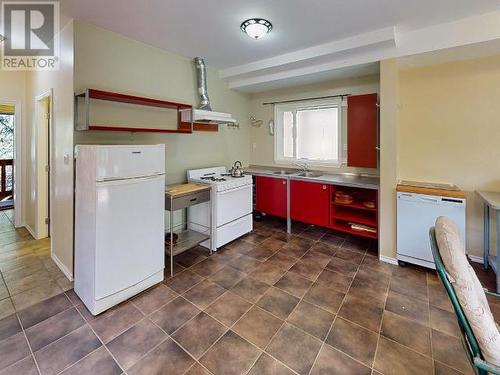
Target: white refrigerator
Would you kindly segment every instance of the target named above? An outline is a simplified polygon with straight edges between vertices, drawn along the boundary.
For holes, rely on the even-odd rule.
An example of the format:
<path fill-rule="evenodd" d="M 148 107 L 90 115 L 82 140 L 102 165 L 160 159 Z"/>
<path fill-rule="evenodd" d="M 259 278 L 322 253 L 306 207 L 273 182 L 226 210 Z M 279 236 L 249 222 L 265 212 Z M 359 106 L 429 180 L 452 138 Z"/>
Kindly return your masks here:
<path fill-rule="evenodd" d="M 96 315 L 150 287 L 162 281 L 164 277 L 164 224 L 165 158 L 164 145 L 126 146 L 78 145 L 76 149 L 75 214 L 75 232 L 74 289 L 91 313 Z"/>

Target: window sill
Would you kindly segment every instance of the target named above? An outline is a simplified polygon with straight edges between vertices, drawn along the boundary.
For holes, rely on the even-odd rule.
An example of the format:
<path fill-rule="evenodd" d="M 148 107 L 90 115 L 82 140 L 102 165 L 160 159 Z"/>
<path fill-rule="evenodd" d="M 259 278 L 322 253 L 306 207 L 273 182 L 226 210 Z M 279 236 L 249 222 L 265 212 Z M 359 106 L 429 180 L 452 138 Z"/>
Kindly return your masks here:
<path fill-rule="evenodd" d="M 313 162 L 309 161 L 291 160 L 286 160 L 274 159 L 274 163 L 280 165 L 299 166 L 296 164 L 307 164 L 308 167 L 334 168 L 338 169 L 342 168 L 345 164 L 346 163 L 340 162 Z"/>

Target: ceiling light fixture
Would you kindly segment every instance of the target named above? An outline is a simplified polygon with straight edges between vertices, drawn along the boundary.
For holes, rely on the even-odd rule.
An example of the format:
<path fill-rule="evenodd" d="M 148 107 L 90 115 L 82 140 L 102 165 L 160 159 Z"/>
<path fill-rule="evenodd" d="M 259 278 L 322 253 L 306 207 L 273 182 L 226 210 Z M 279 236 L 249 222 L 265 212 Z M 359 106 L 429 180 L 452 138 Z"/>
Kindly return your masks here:
<path fill-rule="evenodd" d="M 243 21 L 241 25 L 240 29 L 253 39 L 258 39 L 264 36 L 272 30 L 272 23 L 267 20 L 259 18 L 254 18 Z"/>

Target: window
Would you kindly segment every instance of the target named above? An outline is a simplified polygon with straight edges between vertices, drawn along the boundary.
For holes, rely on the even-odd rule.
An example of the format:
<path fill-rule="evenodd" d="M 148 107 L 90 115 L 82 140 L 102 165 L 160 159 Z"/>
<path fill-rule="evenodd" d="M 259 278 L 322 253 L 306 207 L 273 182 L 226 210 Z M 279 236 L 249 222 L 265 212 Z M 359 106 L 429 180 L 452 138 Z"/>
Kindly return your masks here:
<path fill-rule="evenodd" d="M 342 164 L 341 105 L 341 100 L 330 100 L 326 101 L 306 101 L 289 104 L 275 104 L 275 162 L 288 163 L 300 162 L 309 164 L 338 165 Z"/>

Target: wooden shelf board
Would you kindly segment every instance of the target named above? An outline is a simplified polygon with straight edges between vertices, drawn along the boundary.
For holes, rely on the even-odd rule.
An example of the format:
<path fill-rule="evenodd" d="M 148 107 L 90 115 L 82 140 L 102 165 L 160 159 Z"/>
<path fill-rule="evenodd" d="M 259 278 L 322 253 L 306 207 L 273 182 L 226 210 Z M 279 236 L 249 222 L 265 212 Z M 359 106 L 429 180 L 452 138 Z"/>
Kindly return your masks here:
<path fill-rule="evenodd" d="M 378 237 L 378 233 L 374 233 L 362 231 L 354 230 L 346 223 L 341 222 L 337 221 L 333 221 L 335 222 L 329 227 L 332 229 L 364 237 L 372 239 L 377 239 Z"/>
<path fill-rule="evenodd" d="M 454 198 L 460 198 L 462 199 L 466 198 L 466 192 L 459 190 L 450 190 L 435 188 L 423 187 L 419 187 L 407 185 L 398 184 L 396 188 L 396 192 L 418 193 L 419 194 L 429 195 L 442 196 Z"/>
<path fill-rule="evenodd" d="M 333 201 L 333 205 L 336 206 L 343 207 L 347 207 L 355 209 L 363 210 L 367 211 L 376 212 L 377 210 L 377 208 L 369 208 L 358 202 L 354 202 L 350 204 L 347 204 L 337 203 Z"/>
<path fill-rule="evenodd" d="M 194 122 L 196 123 L 193 123 L 193 131 L 198 131 L 217 132 L 219 128 L 220 127 L 216 124 L 198 123 Z M 179 126 L 180 131 L 181 130 L 190 130 L 191 128 L 191 123 L 189 122 L 181 122 Z"/>
<path fill-rule="evenodd" d="M 361 211 L 356 213 L 352 212 L 334 212 L 332 216 L 335 221 L 336 219 L 359 224 L 366 225 L 373 227 L 377 227 L 377 222 L 376 218 L 368 213 L 362 214 L 367 212 L 364 212 Z"/>

